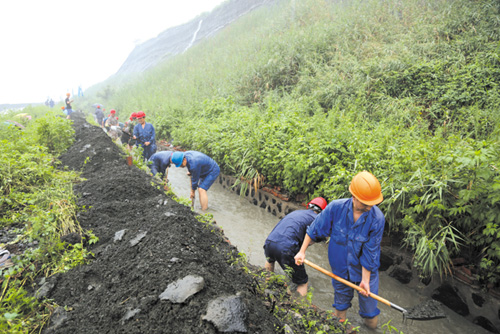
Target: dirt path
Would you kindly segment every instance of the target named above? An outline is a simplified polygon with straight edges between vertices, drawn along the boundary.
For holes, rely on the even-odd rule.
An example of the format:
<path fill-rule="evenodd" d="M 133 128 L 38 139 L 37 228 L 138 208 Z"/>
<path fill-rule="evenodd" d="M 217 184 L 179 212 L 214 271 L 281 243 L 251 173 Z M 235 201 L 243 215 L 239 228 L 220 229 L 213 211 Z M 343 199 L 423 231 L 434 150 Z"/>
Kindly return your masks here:
<path fill-rule="evenodd" d="M 211 228 L 197 220 L 190 209 L 177 203 L 162 192 L 151 186 L 151 177 L 133 166 L 128 166 L 122 152 L 101 129 L 87 124 L 82 115 L 74 113 L 76 136 L 75 144 L 60 158 L 63 164 L 71 169 L 83 171 L 84 182 L 75 186 L 75 191 L 79 196 L 79 204 L 89 209 L 79 214 L 78 219 L 84 229 L 91 229 L 99 238 L 99 242 L 89 247 L 96 257 L 93 262 L 47 280 L 48 296 L 61 306 L 54 314 L 47 333 L 218 333 L 217 329 L 213 322 L 202 319 L 210 302 L 219 297 L 239 295 L 246 309 L 244 322 L 248 333 L 274 333 L 277 321 L 256 292 L 255 281 L 241 270 L 228 263 L 229 258 L 235 254 L 235 248 L 226 242 L 221 234 L 211 232 Z M 183 302 L 178 303 L 158 298 L 170 284 L 189 275 L 195 275 L 204 278 L 204 288 Z"/>

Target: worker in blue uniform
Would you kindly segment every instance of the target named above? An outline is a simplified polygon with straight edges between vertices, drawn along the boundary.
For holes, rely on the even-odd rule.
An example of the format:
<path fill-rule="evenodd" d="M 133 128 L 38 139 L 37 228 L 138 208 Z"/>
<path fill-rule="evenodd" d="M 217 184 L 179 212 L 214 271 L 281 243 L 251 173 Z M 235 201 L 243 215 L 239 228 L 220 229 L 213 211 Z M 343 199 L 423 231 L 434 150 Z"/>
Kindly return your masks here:
<path fill-rule="evenodd" d="M 140 111 L 136 114 L 139 125 L 138 123 L 134 128 L 133 133 L 133 138 L 136 139 L 136 145 L 143 147 L 143 156 L 146 161 L 155 153 L 157 148 L 156 145 L 155 134 L 155 130 L 152 124 L 145 121 L 146 114 L 142 111 Z"/>
<path fill-rule="evenodd" d="M 151 171 L 154 176 L 159 173 L 164 177 L 165 183 L 165 190 L 168 190 L 168 169 L 171 164 L 170 160 L 173 153 L 172 151 L 162 151 L 154 153 L 148 160 L 148 165 Z"/>
<path fill-rule="evenodd" d="M 311 242 L 330 236 L 328 255 L 330 264 L 334 274 L 361 287 L 364 291 L 358 293 L 359 303 L 359 314 L 364 319 L 366 326 L 373 329 L 377 327 L 378 317 L 380 311 L 377 307 L 377 301 L 369 297 L 370 293 L 378 294 L 380 257 L 381 242 L 386 218 L 377 206 L 383 199 L 380 183 L 375 176 L 368 172 L 364 171 L 355 175 L 349 187 L 353 198 L 335 200 L 330 203 L 308 228 L 302 247 L 295 257 L 296 264 L 300 265 L 304 263 L 306 249 Z M 346 319 L 347 309 L 351 307 L 354 289 L 332 279 L 332 283 L 335 291 L 334 300 L 335 315 L 342 320 Z"/>
<path fill-rule="evenodd" d="M 303 265 L 295 265 L 294 255 L 300 250 L 306 234 L 307 227 L 313 222 L 316 217 L 327 205 L 327 201 L 324 198 L 318 197 L 309 202 L 306 210 L 297 210 L 290 213 L 280 220 L 269 235 L 264 244 L 264 251 L 266 258 L 265 269 L 274 273 L 275 266 L 275 262 L 278 262 L 282 269 L 289 275 L 291 275 L 292 282 L 297 285 L 296 291 L 303 296 L 307 295 L 308 280 L 308 276 Z"/>
<path fill-rule="evenodd" d="M 190 198 L 195 199 L 195 191 L 198 190 L 201 208 L 204 211 L 208 209 L 208 197 L 207 192 L 210 187 L 215 181 L 219 175 L 220 169 L 217 163 L 210 157 L 200 152 L 194 151 L 188 151 L 184 152 L 174 152 L 170 161 L 175 164 L 176 167 L 188 167 L 188 173 L 191 178 L 191 191 Z"/>

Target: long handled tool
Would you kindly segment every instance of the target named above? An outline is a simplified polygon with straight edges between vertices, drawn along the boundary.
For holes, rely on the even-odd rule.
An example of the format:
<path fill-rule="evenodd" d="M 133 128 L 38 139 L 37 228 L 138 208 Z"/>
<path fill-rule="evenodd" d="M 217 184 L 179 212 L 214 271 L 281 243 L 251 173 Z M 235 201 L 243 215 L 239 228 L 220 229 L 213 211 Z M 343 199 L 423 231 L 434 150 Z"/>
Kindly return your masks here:
<path fill-rule="evenodd" d="M 195 194 L 192 199 L 191 206 L 194 211 L 195 198 Z M 190 181 L 192 180 L 191 174 L 189 172 Z M 192 182 L 190 182 L 190 188 L 191 190 L 192 188 Z"/>
<path fill-rule="evenodd" d="M 386 305 L 403 313 L 403 319 L 424 320 L 430 320 L 434 319 L 445 318 L 446 316 L 443 311 L 439 307 L 439 303 L 432 300 L 424 305 L 416 306 L 409 310 L 409 311 L 371 292 L 368 296 Z M 306 259 L 304 259 L 304 263 L 311 267 L 336 280 L 356 290 L 361 292 L 365 290 L 353 283 L 340 277 L 317 265 L 313 263 Z"/>

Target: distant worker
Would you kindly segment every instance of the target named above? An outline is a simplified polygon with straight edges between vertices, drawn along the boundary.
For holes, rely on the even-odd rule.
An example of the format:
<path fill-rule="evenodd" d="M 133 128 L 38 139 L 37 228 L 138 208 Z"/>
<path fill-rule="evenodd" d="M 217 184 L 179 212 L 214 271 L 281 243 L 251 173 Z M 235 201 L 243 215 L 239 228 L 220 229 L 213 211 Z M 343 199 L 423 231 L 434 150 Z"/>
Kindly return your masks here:
<path fill-rule="evenodd" d="M 112 109 L 111 108 L 110 113 L 107 117 L 106 124 L 107 127 L 113 126 L 117 126 L 119 125 L 119 121 L 117 116 L 116 115 L 116 110 Z"/>
<path fill-rule="evenodd" d="M 195 191 L 198 190 L 201 208 L 204 212 L 208 207 L 208 198 L 207 191 L 215 181 L 219 175 L 220 169 L 217 163 L 210 157 L 200 152 L 194 151 L 187 151 L 185 152 L 176 152 L 172 155 L 171 162 L 175 164 L 176 167 L 187 167 L 191 180 L 191 193 L 190 198 L 195 199 Z"/>
<path fill-rule="evenodd" d="M 49 103 L 50 108 L 53 108 L 55 104 L 55 103 L 51 97 Z"/>
<path fill-rule="evenodd" d="M 121 130 L 119 126 L 119 121 L 117 116 L 116 118 L 116 111 L 113 109 L 111 109 L 109 114 L 105 122 L 105 126 L 109 135 L 110 135 L 113 140 L 117 140 L 121 135 Z"/>
<path fill-rule="evenodd" d="M 129 118 L 125 123 L 122 130 L 123 132 L 121 140 L 122 144 L 126 144 L 129 151 L 131 151 L 133 146 L 135 145 L 136 141 L 133 137 L 133 133 L 135 125 L 136 125 L 137 113 L 133 112 Z"/>
<path fill-rule="evenodd" d="M 102 127 L 103 119 L 104 119 L 104 115 L 103 111 L 99 105 L 98 105 L 94 113 L 95 120 L 97 124 L 101 127 Z"/>
<path fill-rule="evenodd" d="M 359 313 L 368 328 L 374 329 L 377 327 L 379 310 L 375 299 L 369 297 L 370 293 L 378 294 L 381 241 L 383 234 L 385 222 L 385 216 L 376 205 L 383 201 L 383 197 L 380 184 L 376 177 L 367 171 L 363 171 L 354 176 L 349 187 L 352 198 L 333 200 L 314 221 L 309 227 L 300 251 L 296 254 L 295 259 L 297 265 L 303 265 L 306 249 L 312 241 L 317 241 L 330 236 L 328 255 L 333 274 L 360 286 L 364 291 L 358 293 L 359 305 Z M 347 309 L 351 308 L 351 303 L 354 293 L 354 289 L 332 279 L 334 290 L 334 300 L 335 316 L 342 320 L 346 319 Z"/>
<path fill-rule="evenodd" d="M 171 157 L 173 153 L 172 151 L 162 151 L 154 153 L 148 160 L 149 164 L 148 166 L 151 170 L 153 175 L 155 175 L 159 173 L 163 176 L 165 184 L 165 190 L 168 190 L 168 169 L 171 165 Z"/>
<path fill-rule="evenodd" d="M 134 127 L 133 136 L 135 137 L 137 146 L 141 146 L 143 149 L 143 156 L 146 161 L 156 152 L 155 130 L 152 124 L 145 121 L 146 114 L 142 111 L 138 111 L 137 114 L 137 118 L 138 124 Z"/>
<path fill-rule="evenodd" d="M 292 282 L 297 285 L 296 290 L 300 295 L 304 296 L 307 294 L 308 282 L 308 277 L 304 265 L 296 265 L 294 257 L 299 251 L 305 238 L 307 227 L 312 224 L 317 215 L 327 206 L 327 201 L 321 197 L 317 197 L 309 202 L 306 210 L 297 210 L 290 213 L 280 220 L 269 235 L 264 244 L 264 251 L 266 258 L 265 269 L 274 273 L 275 267 L 275 262 L 278 262 L 281 268 L 289 275 L 291 275 Z"/>
<path fill-rule="evenodd" d="M 65 103 L 65 107 L 68 120 L 69 119 L 72 112 L 73 112 L 71 102 L 72 104 L 73 100 L 70 100 L 70 93 L 67 93 L 66 96 Z"/>

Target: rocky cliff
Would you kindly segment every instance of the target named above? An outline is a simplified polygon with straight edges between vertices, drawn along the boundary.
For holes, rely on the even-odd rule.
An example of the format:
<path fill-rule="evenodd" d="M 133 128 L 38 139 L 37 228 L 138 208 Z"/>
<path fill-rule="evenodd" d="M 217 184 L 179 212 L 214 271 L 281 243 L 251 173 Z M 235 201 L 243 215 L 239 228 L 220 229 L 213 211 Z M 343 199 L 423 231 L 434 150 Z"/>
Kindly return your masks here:
<path fill-rule="evenodd" d="M 156 65 L 162 61 L 187 50 L 192 46 L 213 35 L 242 16 L 262 6 L 267 6 L 279 2 L 279 0 L 229 0 L 220 5 L 209 13 L 205 13 L 182 25 L 167 29 L 156 37 L 136 46 L 115 75 L 124 75 L 142 72 Z"/>

